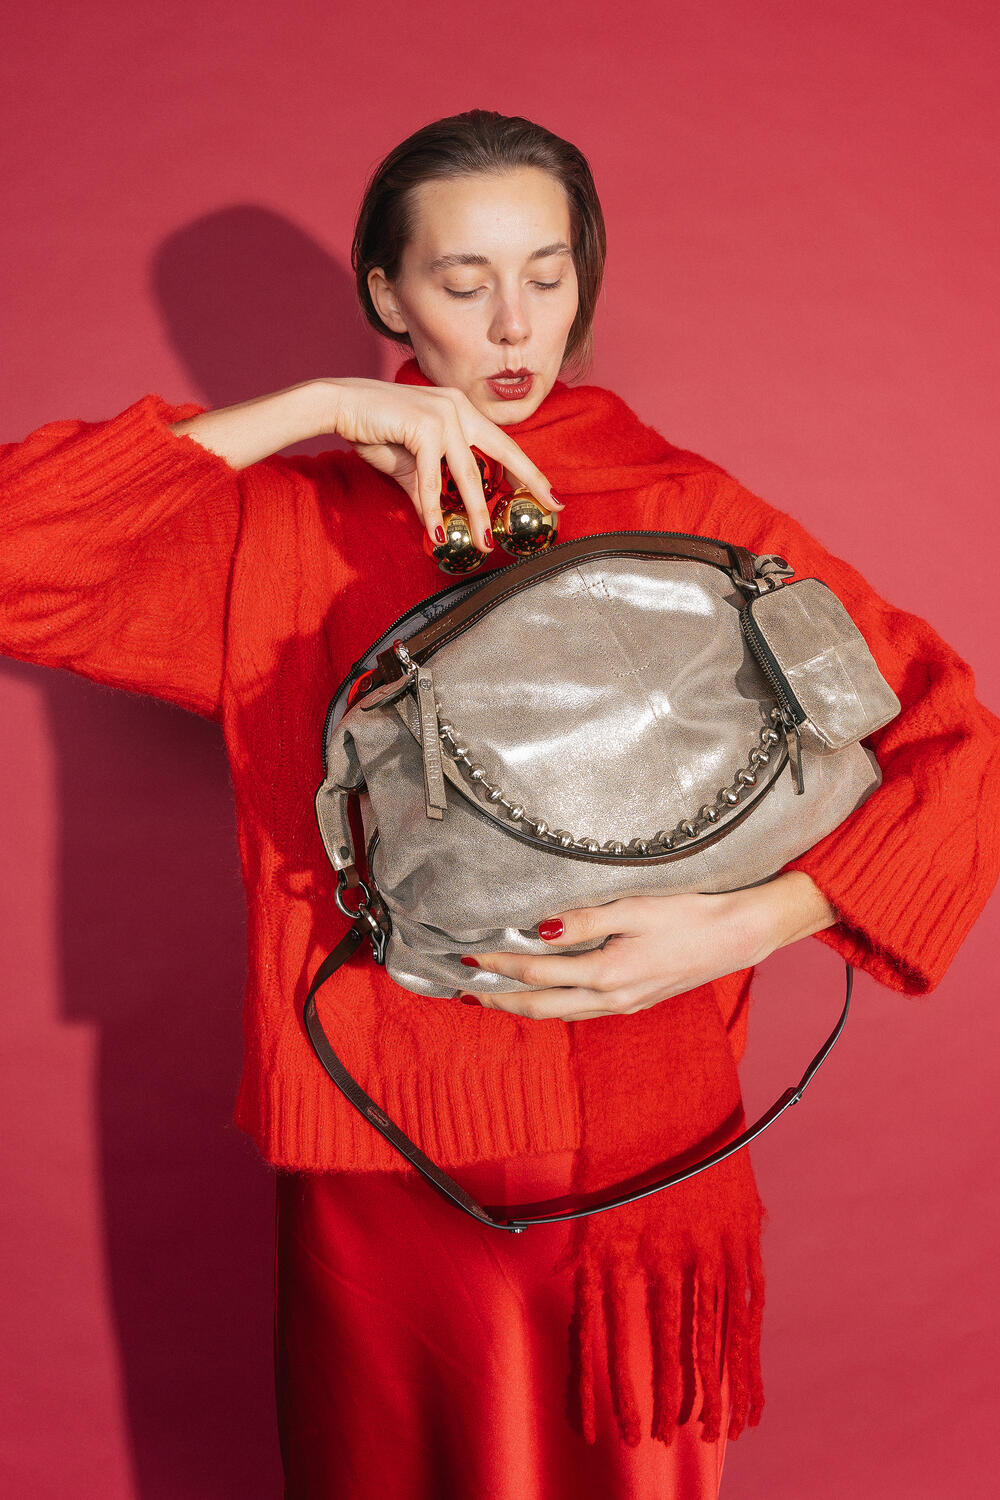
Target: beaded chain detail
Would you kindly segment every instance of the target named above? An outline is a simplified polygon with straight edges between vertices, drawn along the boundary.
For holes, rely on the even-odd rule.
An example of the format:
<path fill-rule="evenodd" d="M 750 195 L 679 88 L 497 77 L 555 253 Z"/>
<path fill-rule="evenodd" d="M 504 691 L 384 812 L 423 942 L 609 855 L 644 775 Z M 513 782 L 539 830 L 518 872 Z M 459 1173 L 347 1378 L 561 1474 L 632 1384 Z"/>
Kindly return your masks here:
<path fill-rule="evenodd" d="M 720 815 L 738 805 L 749 788 L 756 785 L 758 768 L 770 761 L 771 748 L 784 737 L 773 725 L 781 722 L 781 709 L 776 705 L 770 709 L 771 724 L 762 726 L 759 735 L 759 744 L 750 749 L 746 765 L 737 770 L 733 782 L 719 790 L 715 803 L 703 805 L 693 817 L 683 820 L 672 829 L 665 829 L 648 838 L 633 838 L 627 843 L 612 839 L 603 844 L 588 835 L 578 836 L 564 829 L 551 830 L 545 821 L 528 813 L 524 806 L 505 797 L 501 789 L 488 781 L 485 770 L 471 760 L 468 748 L 456 738 L 454 726 L 446 721 L 439 721 L 439 735 L 444 752 L 490 803 L 505 811 L 510 821 L 524 824 L 537 837 L 565 849 L 577 849 L 591 854 L 604 853 L 617 856 L 656 854 L 674 849 L 685 842 L 697 838 L 708 827 L 717 823 Z M 440 715 L 443 707 L 438 700 L 436 707 Z"/>

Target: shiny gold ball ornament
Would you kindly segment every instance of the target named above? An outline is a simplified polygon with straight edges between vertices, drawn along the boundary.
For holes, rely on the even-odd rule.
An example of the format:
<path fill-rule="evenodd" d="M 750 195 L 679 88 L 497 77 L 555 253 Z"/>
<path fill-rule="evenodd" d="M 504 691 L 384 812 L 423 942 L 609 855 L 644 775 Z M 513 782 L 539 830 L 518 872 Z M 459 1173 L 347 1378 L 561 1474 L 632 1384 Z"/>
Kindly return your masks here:
<path fill-rule="evenodd" d="M 507 553 L 521 557 L 534 555 L 548 548 L 555 538 L 558 530 L 558 513 L 546 510 L 527 487 L 520 487 L 499 500 L 492 516 L 492 530 L 495 538 Z"/>
<path fill-rule="evenodd" d="M 424 552 L 436 561 L 440 571 L 451 574 L 467 574 L 481 568 L 486 561 L 486 555 L 474 544 L 462 495 L 451 473 L 446 458 L 441 458 L 442 485 L 441 492 L 442 523 L 446 539 L 444 543 L 435 546 L 425 532 L 423 539 Z M 501 462 L 472 445 L 470 450 L 478 468 L 485 498 L 488 507 L 504 484 L 504 470 Z"/>
<path fill-rule="evenodd" d="M 484 554 L 474 543 L 467 516 L 464 510 L 442 512 L 442 522 L 446 540 L 443 544 L 433 545 L 424 533 L 424 547 L 436 562 L 441 571 L 451 574 L 464 574 L 472 572 L 482 566 L 485 560 Z"/>

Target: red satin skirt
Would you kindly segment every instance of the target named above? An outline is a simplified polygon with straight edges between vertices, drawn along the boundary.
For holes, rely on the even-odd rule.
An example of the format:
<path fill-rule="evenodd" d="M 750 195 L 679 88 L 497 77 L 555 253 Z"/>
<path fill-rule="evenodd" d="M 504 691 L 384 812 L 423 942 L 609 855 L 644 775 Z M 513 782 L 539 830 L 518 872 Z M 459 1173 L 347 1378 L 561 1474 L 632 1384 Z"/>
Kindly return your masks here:
<path fill-rule="evenodd" d="M 500 1500 L 715 1500 L 719 1492 L 728 1423 L 728 1387 L 724 1374 L 722 1435 L 716 1444 L 705 1443 L 694 1420 L 682 1425 L 669 1447 L 651 1437 L 651 1361 L 643 1309 L 636 1300 L 631 1359 L 645 1435 L 636 1448 L 623 1443 L 615 1423 L 602 1350 L 595 1350 L 598 1441 L 592 1446 L 573 1430 L 565 1413 L 572 1278 L 549 1270 L 571 1233 L 569 1224 L 536 1225 L 517 1235 L 482 1226 L 414 1173 L 280 1172 L 276 1179 L 274 1360 L 278 1424 L 287 1500 Z M 482 1203 L 524 1204 L 569 1194 L 572 1151 L 466 1167 L 452 1175 Z"/>

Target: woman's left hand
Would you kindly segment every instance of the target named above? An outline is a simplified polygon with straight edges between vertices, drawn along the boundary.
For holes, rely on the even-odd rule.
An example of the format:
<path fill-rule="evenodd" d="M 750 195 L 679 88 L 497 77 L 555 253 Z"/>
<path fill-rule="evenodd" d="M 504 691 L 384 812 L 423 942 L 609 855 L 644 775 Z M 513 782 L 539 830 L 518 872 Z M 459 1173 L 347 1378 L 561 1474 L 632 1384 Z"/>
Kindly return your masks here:
<path fill-rule="evenodd" d="M 553 954 L 476 953 L 480 969 L 546 988 L 529 991 L 501 991 L 476 995 L 484 1007 L 505 1010 L 534 1019 L 578 1020 L 636 1012 L 730 973 L 750 967 L 773 951 L 769 903 L 763 886 L 722 894 L 639 895 L 559 914 L 563 931 L 551 939 Z M 604 936 L 602 946 L 579 954 L 558 954 L 558 948 Z"/>
<path fill-rule="evenodd" d="M 473 997 L 487 1008 L 502 1009 L 534 1019 L 577 1020 L 636 1012 L 723 976 L 756 965 L 776 949 L 834 925 L 842 916 L 805 871 L 790 869 L 758 885 L 723 894 L 684 893 L 622 898 L 603 905 L 565 912 L 539 925 L 540 936 L 552 922 L 563 928 L 550 938 L 554 954 L 528 955 L 505 952 L 475 955 L 480 968 L 543 988 L 527 991 L 502 991 Z M 605 939 L 601 946 L 583 953 L 559 955 L 558 948 L 601 937 Z"/>

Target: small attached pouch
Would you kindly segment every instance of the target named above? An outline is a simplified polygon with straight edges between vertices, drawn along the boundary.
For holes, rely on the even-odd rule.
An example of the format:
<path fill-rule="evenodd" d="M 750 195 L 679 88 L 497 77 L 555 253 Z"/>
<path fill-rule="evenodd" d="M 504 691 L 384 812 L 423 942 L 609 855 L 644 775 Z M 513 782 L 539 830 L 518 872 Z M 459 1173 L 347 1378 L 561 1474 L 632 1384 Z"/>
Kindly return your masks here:
<path fill-rule="evenodd" d="M 813 750 L 822 754 L 840 750 L 881 728 L 900 712 L 900 702 L 881 674 L 865 640 L 840 600 L 824 583 L 811 577 L 768 590 L 750 601 L 740 620 L 773 687 L 799 728 L 801 739 Z"/>

